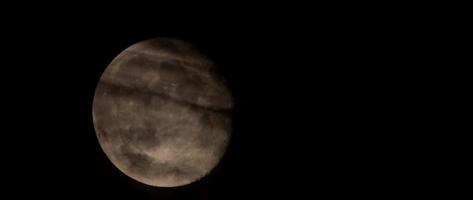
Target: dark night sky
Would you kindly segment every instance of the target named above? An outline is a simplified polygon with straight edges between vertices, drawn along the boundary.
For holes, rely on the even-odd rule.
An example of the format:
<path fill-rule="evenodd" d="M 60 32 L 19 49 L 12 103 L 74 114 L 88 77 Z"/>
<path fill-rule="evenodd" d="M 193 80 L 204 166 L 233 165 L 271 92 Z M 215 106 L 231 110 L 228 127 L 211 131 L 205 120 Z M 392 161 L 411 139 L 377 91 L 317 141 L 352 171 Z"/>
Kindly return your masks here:
<path fill-rule="evenodd" d="M 382 196 L 388 194 L 400 194 L 416 190 L 416 184 L 432 179 L 422 162 L 430 158 L 431 152 L 418 146 L 419 142 L 429 140 L 417 125 L 432 123 L 418 119 L 426 113 L 429 102 L 421 96 L 430 89 L 416 77 L 431 73 L 419 61 L 430 56 L 419 52 L 430 45 L 418 26 L 403 25 L 404 29 L 399 28 L 400 24 L 389 18 L 375 19 L 368 16 L 357 18 L 330 14 L 313 16 L 261 15 L 256 16 L 221 18 L 217 15 L 204 19 L 196 19 L 192 15 L 180 18 L 163 18 L 150 14 L 132 19 L 119 14 L 115 17 L 69 16 L 62 13 L 48 17 L 33 17 L 6 24 L 2 45 L 3 50 L 8 52 L 2 71 L 3 114 L 8 117 L 2 143 L 2 154 L 8 161 L 2 166 L 6 184 L 20 191 L 13 193 L 18 196 L 49 196 L 67 199 L 74 197 L 88 198 L 167 199 L 243 199 L 280 197 L 290 199 L 299 199 L 308 194 L 310 198 L 323 197 Z M 220 66 L 235 99 L 233 138 L 226 154 L 221 162 L 210 175 L 191 185 L 166 189 L 147 186 L 130 179 L 113 166 L 102 151 L 96 138 L 91 117 L 93 93 L 101 73 L 114 57 L 131 44 L 155 37 L 172 37 L 192 43 Z"/>

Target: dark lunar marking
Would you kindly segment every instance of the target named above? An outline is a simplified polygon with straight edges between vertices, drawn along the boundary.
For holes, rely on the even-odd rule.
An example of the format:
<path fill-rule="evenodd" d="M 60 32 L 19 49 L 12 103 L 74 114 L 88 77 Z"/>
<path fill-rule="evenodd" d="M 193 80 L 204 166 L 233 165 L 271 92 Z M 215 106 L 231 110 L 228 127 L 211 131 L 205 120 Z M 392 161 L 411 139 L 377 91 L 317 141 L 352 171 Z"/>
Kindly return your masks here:
<path fill-rule="evenodd" d="M 164 61 L 160 63 L 159 68 L 161 74 L 161 78 L 163 82 L 163 83 L 172 84 L 182 84 L 182 81 L 186 79 L 185 75 L 192 72 L 187 71 L 187 70 L 180 65 L 168 61 Z"/>
<path fill-rule="evenodd" d="M 226 116 L 213 113 L 208 112 L 210 113 L 204 113 L 200 120 L 201 123 L 206 125 L 206 128 L 212 130 L 225 129 L 228 125 L 226 121 L 225 122 Z M 216 140 L 216 136 L 214 132 L 209 132 L 209 133 L 197 139 L 196 142 L 201 148 L 205 148 L 205 147 L 210 145 L 213 146 L 217 146 L 219 145 L 214 143 L 218 140 Z M 206 131 L 204 128 L 202 131 Z"/>
<path fill-rule="evenodd" d="M 132 88 L 124 86 L 117 85 L 106 82 L 102 82 L 102 84 L 106 87 L 108 87 L 109 94 L 113 96 L 125 96 L 123 97 L 129 96 L 137 98 L 142 100 L 147 105 L 149 105 L 151 100 L 150 96 L 154 95 L 165 100 L 174 102 L 182 105 L 183 106 L 187 106 L 191 108 L 192 109 L 208 110 L 214 112 L 223 112 L 225 113 L 230 111 L 228 109 L 212 107 L 206 107 L 186 102 L 188 101 L 183 101 L 170 97 L 167 95 L 159 93 L 154 93 L 142 88 Z"/>
<path fill-rule="evenodd" d="M 209 113 L 203 113 L 203 114 L 200 118 L 200 123 L 208 125 L 211 125 L 210 122 L 211 124 L 211 121 Z"/>
<path fill-rule="evenodd" d="M 149 127 L 131 127 L 127 130 L 123 130 L 126 131 L 126 134 L 121 134 L 129 136 L 126 139 L 130 140 L 130 142 L 140 144 L 138 145 L 142 146 L 147 149 L 148 148 L 158 146 L 160 141 L 158 137 L 156 136 L 155 131 L 153 128 Z"/>
<path fill-rule="evenodd" d="M 97 136 L 101 139 L 107 141 L 109 140 L 107 130 L 102 127 L 97 127 L 98 131 Z"/>
<path fill-rule="evenodd" d="M 166 74 L 175 74 L 176 76 L 180 76 L 187 73 L 186 72 L 185 69 L 175 61 L 162 61 L 159 66 L 160 72 Z"/>
<path fill-rule="evenodd" d="M 156 65 L 156 61 L 154 61 L 145 56 L 139 54 L 134 56 L 128 56 L 130 57 L 122 62 L 124 63 L 119 64 L 120 66 L 127 67 L 132 67 L 135 69 L 146 71 L 147 70 L 152 70 L 156 67 L 153 67 Z M 128 74 L 123 74 L 126 75 L 130 75 Z"/>

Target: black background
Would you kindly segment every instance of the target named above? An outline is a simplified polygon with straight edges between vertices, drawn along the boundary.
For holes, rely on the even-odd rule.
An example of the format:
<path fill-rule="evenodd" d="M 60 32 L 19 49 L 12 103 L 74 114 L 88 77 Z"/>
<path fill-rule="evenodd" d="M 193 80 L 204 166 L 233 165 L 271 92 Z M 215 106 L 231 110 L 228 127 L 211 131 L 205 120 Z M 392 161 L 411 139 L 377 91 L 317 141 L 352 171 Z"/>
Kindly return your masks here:
<path fill-rule="evenodd" d="M 422 79 L 437 70 L 421 62 L 438 58 L 423 51 L 439 44 L 431 42 L 429 33 L 421 31 L 425 23 L 401 21 L 397 18 L 375 14 L 345 13 L 302 11 L 268 13 L 240 10 L 225 16 L 226 10 L 200 12 L 184 15 L 187 11 L 161 16 L 157 16 L 158 11 L 125 10 L 117 15 L 101 14 L 92 15 L 86 11 L 59 10 L 57 14 L 35 13 L 24 19 L 16 19 L 4 25 L 3 49 L 6 53 L 2 70 L 3 115 L 7 118 L 2 147 L 5 160 L 3 179 L 17 197 L 40 196 L 65 198 L 184 199 L 220 199 L 277 198 L 300 199 L 307 195 L 311 197 L 382 197 L 405 194 L 417 190 L 439 177 L 430 175 L 432 168 L 422 163 L 437 151 L 423 146 L 435 136 L 421 129 L 435 125 L 423 117 L 437 111 L 428 109 L 432 102 L 422 96 L 435 84 Z M 116 55 L 134 43 L 156 37 L 170 37 L 190 42 L 218 64 L 235 98 L 233 138 L 222 161 L 208 176 L 192 184 L 175 188 L 156 188 L 139 183 L 121 173 L 107 158 L 101 149 L 95 135 L 91 115 L 94 90 L 102 72 Z M 112 9 L 103 8 L 96 13 Z"/>

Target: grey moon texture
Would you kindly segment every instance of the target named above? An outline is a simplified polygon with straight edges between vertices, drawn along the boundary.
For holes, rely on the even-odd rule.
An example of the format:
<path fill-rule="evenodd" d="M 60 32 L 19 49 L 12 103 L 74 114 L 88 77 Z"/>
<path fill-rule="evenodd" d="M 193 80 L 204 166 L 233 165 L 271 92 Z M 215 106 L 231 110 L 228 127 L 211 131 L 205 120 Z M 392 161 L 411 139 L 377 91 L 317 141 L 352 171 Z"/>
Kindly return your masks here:
<path fill-rule="evenodd" d="M 119 54 L 104 71 L 97 85 L 93 102 L 93 121 L 98 140 L 105 154 L 118 169 L 128 176 L 145 184 L 161 187 L 173 187 L 189 184 L 207 175 L 220 161 L 226 149 L 230 139 L 232 118 L 230 112 L 233 106 L 233 98 L 225 83 L 224 79 L 218 74 L 216 65 L 198 51 L 191 44 L 175 39 L 159 38 L 139 42 L 129 47 Z"/>

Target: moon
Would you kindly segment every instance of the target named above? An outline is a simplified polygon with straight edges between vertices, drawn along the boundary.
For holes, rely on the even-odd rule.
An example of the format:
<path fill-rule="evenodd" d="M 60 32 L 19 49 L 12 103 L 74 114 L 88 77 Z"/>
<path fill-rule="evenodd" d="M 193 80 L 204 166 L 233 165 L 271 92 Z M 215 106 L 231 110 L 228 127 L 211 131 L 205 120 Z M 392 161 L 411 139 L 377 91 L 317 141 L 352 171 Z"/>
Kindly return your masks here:
<path fill-rule="evenodd" d="M 142 41 L 132 45 L 119 54 L 107 67 L 100 78 L 94 95 L 92 112 L 94 126 L 99 143 L 106 155 L 115 166 L 126 175 L 145 184 L 160 187 L 172 187 L 185 185 L 196 181 L 208 174 L 219 162 L 223 156 L 230 140 L 232 118 L 230 113 L 233 107 L 233 98 L 222 76 L 218 74 L 216 64 L 202 54 L 192 45 L 181 40 L 165 38 L 159 38 Z"/>

